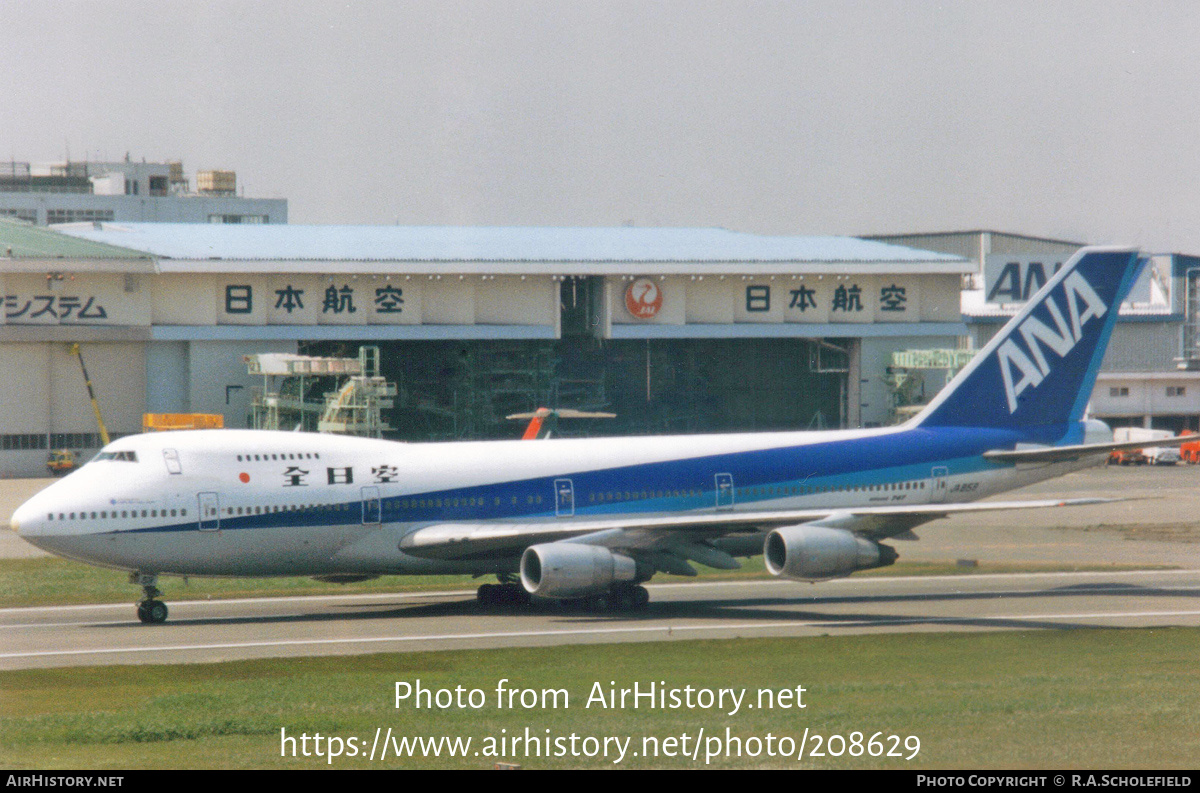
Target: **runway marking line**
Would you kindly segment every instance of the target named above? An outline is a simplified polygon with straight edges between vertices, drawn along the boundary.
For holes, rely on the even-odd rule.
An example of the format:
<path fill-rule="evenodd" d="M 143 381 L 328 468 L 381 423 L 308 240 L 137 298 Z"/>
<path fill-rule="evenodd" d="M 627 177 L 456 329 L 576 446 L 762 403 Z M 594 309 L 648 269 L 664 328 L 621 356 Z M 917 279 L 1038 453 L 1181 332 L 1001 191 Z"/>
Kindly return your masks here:
<path fill-rule="evenodd" d="M 253 598 L 218 598 L 199 600 L 186 600 L 170 601 L 170 606 L 230 604 L 314 601 L 352 599 L 372 600 L 378 599 L 440 597 L 458 597 L 475 594 L 475 590 L 435 590 L 426 592 L 406 592 L 284 596 Z M 52 610 L 82 610 L 126 607 L 133 602 L 115 602 L 111 603 L 68 605 L 52 605 L 0 608 L 0 615 L 11 613 Z"/>
<path fill-rule="evenodd" d="M 847 578 L 818 582 L 825 587 L 849 584 L 873 584 L 930 581 L 1065 577 L 1110 576 L 1178 575 L 1197 574 L 1200 570 L 1185 568 L 1159 570 L 1081 571 L 973 574 L 928 576 L 903 576 Z M 317 601 L 336 600 L 368 600 L 398 598 L 461 597 L 475 594 L 475 590 L 437 590 L 425 592 L 407 592 L 284 596 L 254 598 L 224 598 L 170 601 L 171 606 Z M 808 582 L 773 578 L 731 581 L 690 582 L 647 584 L 649 589 L 664 589 L 699 586 L 739 587 L 769 585 L 800 585 Z M 130 603 L 104 603 L 102 604 L 54 605 L 0 608 L 0 615 L 23 612 L 53 610 L 81 610 L 125 607 Z"/>
<path fill-rule="evenodd" d="M 128 620 L 120 620 L 67 622 L 55 622 L 0 624 L 0 631 L 44 629 L 68 627 L 98 627 L 127 625 Z M 1001 597 L 1035 593 L 1039 590 L 975 590 L 965 594 L 975 597 Z M 1079 594 L 1088 595 L 1119 594 L 1138 596 L 1138 593 L 1122 588 L 1103 587 L 1089 589 Z M 1200 590 L 1200 585 L 1171 585 L 1170 592 L 1184 592 Z M 173 604 L 177 606 L 213 604 L 225 604 L 233 601 L 189 601 Z M 794 602 L 808 604 L 815 603 L 819 604 L 826 599 L 820 596 L 812 597 L 802 596 Z M 302 612 L 285 614 L 272 614 L 271 619 L 302 618 L 308 615 Z M 835 595 L 831 598 L 839 601 L 844 595 Z M 950 596 L 955 596 L 963 593 L 946 593 Z M 693 601 L 672 601 L 676 603 L 687 603 Z M 122 607 L 117 604 L 111 604 L 111 607 Z M 910 595 L 896 595 L 902 598 Z M 938 593 L 929 596 L 936 598 Z M 351 595 L 337 597 L 356 597 Z"/>
<path fill-rule="evenodd" d="M 405 636 L 325 639 L 306 639 L 125 648 L 107 648 L 9 653 L 0 654 L 0 659 L 105 654 L 237 649 L 267 647 L 367 644 L 389 642 L 448 641 L 490 638 L 517 638 L 663 632 L 669 635 L 675 632 L 722 630 L 760 630 L 789 628 L 838 627 L 862 625 L 891 625 L 1012 620 L 1111 619 L 1152 617 L 1200 616 L 1200 610 L 1156 612 L 1152 611 L 1079 614 L 1039 614 L 962 617 L 939 617 L 904 618 L 849 622 L 834 620 L 820 620 L 807 622 L 688 625 L 522 631 Z"/>

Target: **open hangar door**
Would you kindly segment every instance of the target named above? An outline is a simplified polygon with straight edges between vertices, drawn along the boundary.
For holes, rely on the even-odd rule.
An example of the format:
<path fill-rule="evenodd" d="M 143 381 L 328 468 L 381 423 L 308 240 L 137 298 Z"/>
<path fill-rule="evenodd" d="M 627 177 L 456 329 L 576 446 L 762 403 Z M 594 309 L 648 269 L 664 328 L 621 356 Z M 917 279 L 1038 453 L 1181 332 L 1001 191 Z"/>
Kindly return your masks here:
<path fill-rule="evenodd" d="M 559 423 L 557 431 L 560 436 L 630 435 L 837 428 L 846 425 L 849 371 L 856 339 L 699 339 L 601 340 L 577 335 L 554 341 L 490 340 L 380 342 L 382 376 L 398 385 L 396 404 L 388 418 L 397 439 L 416 440 L 519 437 L 522 427 L 504 417 L 544 406 L 615 412 L 616 419 L 587 419 Z M 302 354 L 344 356 L 356 354 L 357 342 L 315 342 L 302 345 Z"/>

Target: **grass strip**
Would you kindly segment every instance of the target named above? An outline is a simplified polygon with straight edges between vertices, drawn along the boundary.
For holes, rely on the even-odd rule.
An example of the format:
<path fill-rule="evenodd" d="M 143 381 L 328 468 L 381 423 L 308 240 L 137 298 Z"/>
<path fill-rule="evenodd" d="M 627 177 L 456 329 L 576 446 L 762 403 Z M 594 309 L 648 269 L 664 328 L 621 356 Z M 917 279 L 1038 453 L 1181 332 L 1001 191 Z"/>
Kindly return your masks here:
<path fill-rule="evenodd" d="M 741 737 L 742 757 L 716 757 L 707 768 L 1195 768 L 1200 761 L 1200 629 L 1170 628 L 848 636 L 809 638 L 663 642 L 259 660 L 172 666 L 136 665 L 0 672 L 0 764 L 11 769 L 256 768 L 489 768 L 498 758 L 530 768 L 705 768 L 703 747 L 698 758 L 664 755 L 667 738 L 696 735 Z M 803 685 L 803 708 L 710 708 L 584 707 L 597 682 L 604 691 L 635 684 L 747 689 L 747 702 L 754 702 L 759 689 L 792 690 Z M 355 737 L 365 756 L 378 727 L 396 736 L 469 737 L 479 756 L 390 758 L 371 762 L 362 757 L 281 757 L 281 727 L 290 735 Z M 749 756 L 751 737 L 801 740 L 806 728 L 810 735 L 892 734 L 920 738 L 920 751 L 914 760 L 851 755 L 796 758 Z M 522 748 L 487 757 L 485 739 L 526 734 L 536 737 L 627 736 L 637 757 L 545 757 L 527 756 Z M 482 690 L 485 701 L 481 708 L 394 706 L 395 683 L 420 681 L 428 689 Z M 497 681 L 507 678 L 512 689 L 565 689 L 569 707 L 496 707 Z M 645 736 L 658 740 L 659 757 L 644 757 Z"/>

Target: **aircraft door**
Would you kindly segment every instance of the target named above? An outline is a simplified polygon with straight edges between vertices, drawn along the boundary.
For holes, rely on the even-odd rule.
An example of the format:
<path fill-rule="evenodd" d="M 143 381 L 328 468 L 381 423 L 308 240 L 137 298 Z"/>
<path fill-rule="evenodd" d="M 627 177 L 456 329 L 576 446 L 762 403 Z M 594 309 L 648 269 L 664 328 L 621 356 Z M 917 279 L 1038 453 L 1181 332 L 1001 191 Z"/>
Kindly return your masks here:
<path fill-rule="evenodd" d="M 373 525 L 382 523 L 382 510 L 381 499 L 378 487 L 371 486 L 361 487 L 362 509 L 362 523 L 365 525 Z"/>
<path fill-rule="evenodd" d="M 932 469 L 931 474 L 931 491 L 929 497 L 929 503 L 944 503 L 947 496 L 947 483 L 948 469 L 943 466 L 937 466 Z"/>
<path fill-rule="evenodd" d="M 177 475 L 182 473 L 181 466 L 177 450 L 170 448 L 163 449 L 163 458 L 169 474 Z"/>
<path fill-rule="evenodd" d="M 202 492 L 197 495 L 198 501 L 199 531 L 218 531 L 220 527 L 220 505 L 219 494 L 215 492 Z"/>
<path fill-rule="evenodd" d="M 731 509 L 734 505 L 734 485 L 732 473 L 719 473 L 715 475 L 716 509 Z"/>
<path fill-rule="evenodd" d="M 574 515 L 575 501 L 574 502 L 573 483 L 571 479 L 554 479 L 556 517 L 570 517 Z"/>

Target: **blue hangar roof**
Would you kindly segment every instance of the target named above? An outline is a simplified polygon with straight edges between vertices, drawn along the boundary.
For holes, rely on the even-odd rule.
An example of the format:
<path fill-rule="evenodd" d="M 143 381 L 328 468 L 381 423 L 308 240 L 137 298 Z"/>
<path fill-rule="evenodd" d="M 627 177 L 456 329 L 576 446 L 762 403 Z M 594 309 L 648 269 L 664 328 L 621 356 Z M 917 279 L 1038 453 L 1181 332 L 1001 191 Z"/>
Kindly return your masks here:
<path fill-rule="evenodd" d="M 960 272 L 971 268 L 963 258 L 858 238 L 829 236 L 767 236 L 710 228 L 580 228 L 512 227 L 246 225 L 103 222 L 58 225 L 53 228 L 70 236 L 144 252 L 162 260 L 253 260 L 314 261 L 627 263 L 640 262 L 744 263 L 797 262 L 822 263 L 900 263 L 933 265 L 936 270 Z M 163 271 L 183 268 L 170 267 L 163 261 Z"/>

